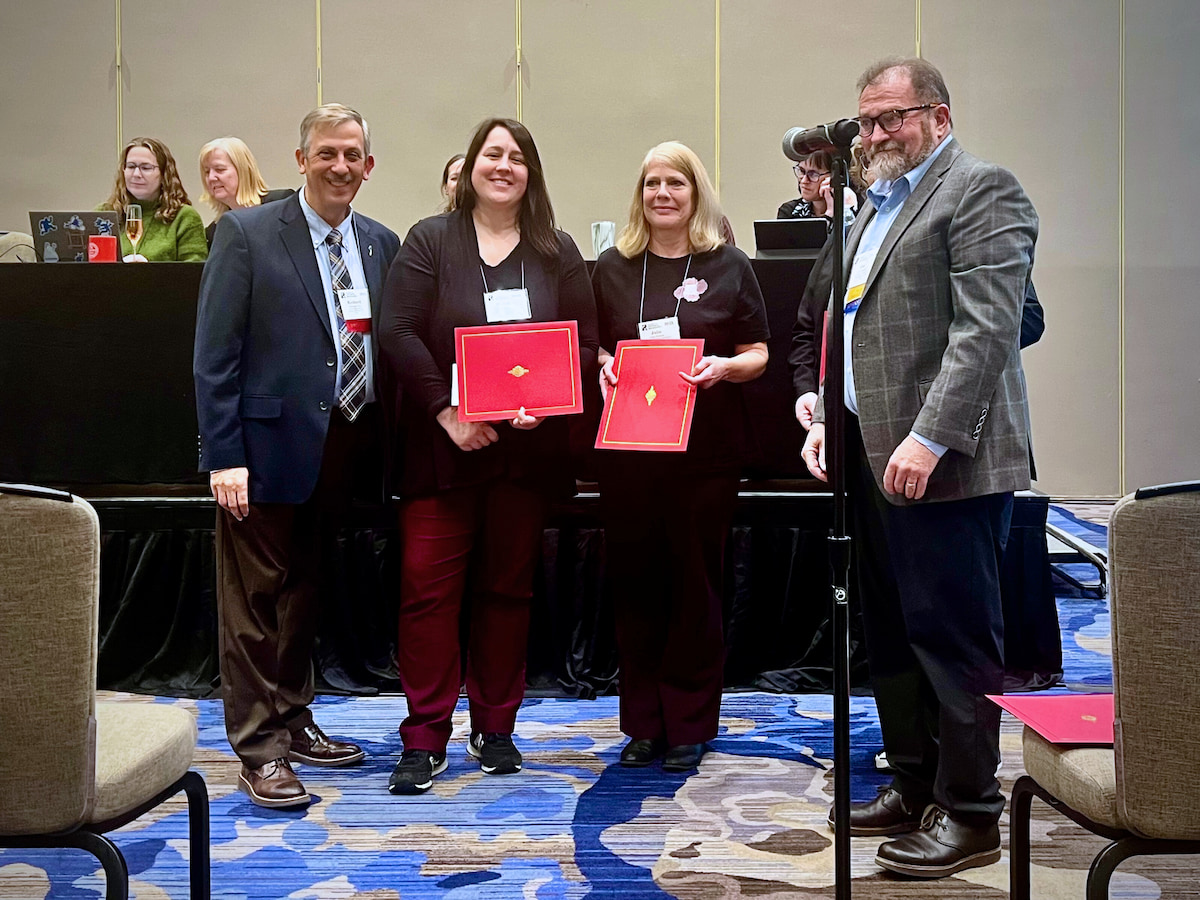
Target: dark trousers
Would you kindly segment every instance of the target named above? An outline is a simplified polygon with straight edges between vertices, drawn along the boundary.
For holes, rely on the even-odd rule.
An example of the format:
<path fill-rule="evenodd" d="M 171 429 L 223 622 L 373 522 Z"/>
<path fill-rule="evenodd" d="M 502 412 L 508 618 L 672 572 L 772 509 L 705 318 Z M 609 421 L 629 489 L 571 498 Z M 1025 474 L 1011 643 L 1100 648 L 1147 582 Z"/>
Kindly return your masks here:
<path fill-rule="evenodd" d="M 913 802 L 936 802 L 957 819 L 976 826 L 997 821 L 1005 803 L 998 784 L 1000 709 L 983 695 L 1003 691 L 1003 623 L 999 571 L 1014 502 L 1011 492 L 955 501 L 894 506 L 887 501 L 869 470 L 856 417 L 847 416 L 847 483 L 869 663 L 888 762 L 895 771 L 893 786 Z"/>
<path fill-rule="evenodd" d="M 405 502 L 399 511 L 403 544 L 398 646 L 399 673 L 410 711 L 399 728 L 404 748 L 444 753 L 452 728 L 452 716 L 464 677 L 460 648 L 460 616 L 465 593 L 470 595 L 465 675 L 472 731 L 512 734 L 523 695 L 533 579 L 541 549 L 546 503 L 539 494 L 501 480 L 482 486 L 450 490 Z"/>
<path fill-rule="evenodd" d="M 670 746 L 704 742 L 717 736 L 724 666 L 723 609 L 724 554 L 737 496 L 737 473 L 678 478 L 664 478 L 626 473 L 621 477 L 601 479 L 608 573 L 615 611 L 620 670 L 620 719 L 622 731 L 634 739 L 662 739 Z"/>
<path fill-rule="evenodd" d="M 300 504 L 251 503 L 249 515 L 240 522 L 218 506 L 216 528 L 219 653 L 226 727 L 230 744 L 245 765 L 254 769 L 276 758 L 287 757 L 292 735 L 313 722 L 308 706 L 314 695 L 312 657 L 325 554 L 348 502 L 356 462 L 369 451 L 376 434 L 373 411 L 369 406 L 351 425 L 337 409 L 331 415 L 318 482 L 310 499 Z"/>

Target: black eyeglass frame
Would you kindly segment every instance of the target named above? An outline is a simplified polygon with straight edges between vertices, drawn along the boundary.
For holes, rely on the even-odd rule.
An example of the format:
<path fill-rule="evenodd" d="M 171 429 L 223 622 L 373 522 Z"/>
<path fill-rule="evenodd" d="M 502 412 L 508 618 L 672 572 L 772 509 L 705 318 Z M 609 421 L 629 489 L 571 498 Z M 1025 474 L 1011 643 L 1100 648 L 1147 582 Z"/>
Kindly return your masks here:
<path fill-rule="evenodd" d="M 886 134 L 892 134 L 898 131 L 903 125 L 905 117 L 908 113 L 936 108 L 944 104 L 937 102 L 900 109 L 888 110 L 876 116 L 860 116 L 855 119 L 859 126 L 859 134 L 864 137 L 869 136 L 877 124 Z M 882 119 L 891 116 L 898 116 L 895 126 L 889 128 L 883 124 Z M 870 127 L 865 127 L 868 122 Z"/>
<path fill-rule="evenodd" d="M 801 163 L 795 163 L 792 168 L 797 178 L 812 183 L 817 183 L 823 178 L 827 177 L 832 173 L 828 172 L 821 172 L 817 170 L 801 170 Z M 816 177 L 809 177 L 810 175 Z"/>

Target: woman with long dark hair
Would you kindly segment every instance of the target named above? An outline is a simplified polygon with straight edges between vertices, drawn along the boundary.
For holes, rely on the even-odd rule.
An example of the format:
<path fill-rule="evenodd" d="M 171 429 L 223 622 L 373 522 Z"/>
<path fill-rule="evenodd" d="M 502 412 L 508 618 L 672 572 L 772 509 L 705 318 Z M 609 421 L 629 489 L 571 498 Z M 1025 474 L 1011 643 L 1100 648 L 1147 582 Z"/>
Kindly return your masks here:
<path fill-rule="evenodd" d="M 539 557 L 547 500 L 573 494 L 574 480 L 568 457 L 567 421 L 561 417 L 540 419 L 522 413 L 501 423 L 460 422 L 450 398 L 455 328 L 498 321 L 490 298 L 501 291 L 509 299 L 499 320 L 577 320 L 584 377 L 595 377 L 597 342 L 595 307 L 584 261 L 571 238 L 556 229 L 538 151 L 526 127 L 512 119 L 492 118 L 475 129 L 457 186 L 455 210 L 420 221 L 411 229 L 391 269 L 384 293 L 380 340 L 382 364 L 404 395 L 392 443 L 398 448 L 402 556 L 398 663 L 409 711 L 400 728 L 404 750 L 388 784 L 394 794 L 422 793 L 446 766 L 446 750 L 464 670 L 472 730 L 467 748 L 486 774 L 514 773 L 522 768 L 522 757 L 512 739 L 517 711 L 524 694 L 526 649 L 534 571 Z M 460 611 L 468 607 L 465 667 L 460 656 Z"/>

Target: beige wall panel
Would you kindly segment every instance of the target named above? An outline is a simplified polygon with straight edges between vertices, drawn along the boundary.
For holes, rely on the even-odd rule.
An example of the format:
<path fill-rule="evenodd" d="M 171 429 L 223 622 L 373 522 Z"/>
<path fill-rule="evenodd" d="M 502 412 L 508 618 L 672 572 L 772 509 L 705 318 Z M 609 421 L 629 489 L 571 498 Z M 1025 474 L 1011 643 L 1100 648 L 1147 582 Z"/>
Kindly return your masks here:
<path fill-rule="evenodd" d="M 488 115 L 515 116 L 515 29 L 513 0 L 445 0 L 436 4 L 415 0 L 323 0 L 322 13 L 324 100 L 344 102 L 359 109 L 371 124 L 376 170 L 361 192 L 355 206 L 403 236 L 415 221 L 438 212 L 440 177 L 445 161 L 454 153 L 464 151 L 474 126 Z"/>
<path fill-rule="evenodd" d="M 316 32 L 313 2 L 274 3 L 267 0 L 207 0 L 199 6 L 150 0 L 122 0 L 123 46 L 126 68 L 123 127 L 125 141 L 140 134 L 160 138 L 172 150 L 188 193 L 207 222 L 213 211 L 198 201 L 202 191 L 198 163 L 199 147 L 213 138 L 232 134 L 243 139 L 250 147 L 270 187 L 296 187 L 300 182 L 293 154 L 298 142 L 298 124 L 316 100 Z"/>
<path fill-rule="evenodd" d="M 1127 267 L 1125 325 L 1126 393 L 1126 491 L 1150 484 L 1200 478 L 1200 295 L 1200 224 L 1195 213 L 1200 206 L 1200 57 L 1200 18 L 1195 0 L 1155 0 L 1137 3 L 1137 15 L 1126 13 L 1126 249 Z"/>
<path fill-rule="evenodd" d="M 715 8 L 713 0 L 522 0 L 525 67 L 523 118 L 538 143 L 559 225 L 576 239 L 585 258 L 592 256 L 590 229 L 592 221 L 612 220 L 622 227 L 645 152 L 664 140 L 679 140 L 693 148 L 710 170 L 714 164 L 715 42 Z"/>
<path fill-rule="evenodd" d="M 1046 312 L 1047 331 L 1040 345 L 1026 353 L 1040 489 L 1056 496 L 1112 496 L 1119 491 L 1118 386 L 1118 172 L 1119 0 L 1013 0 L 1000 6 L 986 0 L 922 0 L 922 54 L 942 69 L 951 93 L 956 135 L 968 151 L 1009 167 L 1022 182 L 1039 212 L 1041 223 L 1034 277 Z"/>
<path fill-rule="evenodd" d="M 115 31 L 112 3 L 70 4 L 9 3 L 0 32 L 0 81 L 4 87 L 3 120 L 11 162 L 0 171 L 0 230 L 28 231 L 30 210 L 91 208 L 109 196 L 115 172 L 116 112 Z"/>
<path fill-rule="evenodd" d="M 734 227 L 739 246 L 754 256 L 753 220 L 774 217 L 780 203 L 799 196 L 790 161 L 781 154 L 782 135 L 793 126 L 807 127 L 857 114 L 855 83 L 862 71 L 874 58 L 895 54 L 911 55 L 915 49 L 914 0 L 850 0 L 835 7 L 815 0 L 722 0 L 721 74 L 721 199 Z M 821 38 L 809 37 L 820 29 Z"/>

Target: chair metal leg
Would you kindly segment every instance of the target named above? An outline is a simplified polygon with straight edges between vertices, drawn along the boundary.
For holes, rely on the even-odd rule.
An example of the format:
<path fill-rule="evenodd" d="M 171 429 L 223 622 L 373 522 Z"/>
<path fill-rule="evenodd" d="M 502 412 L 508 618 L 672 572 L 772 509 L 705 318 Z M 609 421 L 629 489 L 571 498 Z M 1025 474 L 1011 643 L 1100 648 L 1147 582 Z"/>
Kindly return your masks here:
<path fill-rule="evenodd" d="M 1010 900 L 1030 900 L 1031 892 L 1031 810 L 1034 793 L 1032 786 L 1036 783 L 1027 775 L 1023 775 L 1016 781 L 1011 793 L 1009 821 L 1010 867 Z"/>
<path fill-rule="evenodd" d="M 211 894 L 210 871 L 210 837 L 209 800 L 205 782 L 197 772 L 189 771 L 178 781 L 187 795 L 189 811 L 189 846 L 190 892 L 191 900 L 209 900 Z"/>
<path fill-rule="evenodd" d="M 92 853 L 102 865 L 105 872 L 106 882 L 106 900 L 128 900 L 129 878 L 127 866 L 123 856 L 115 844 L 107 836 L 90 831 L 80 830 L 60 838 L 62 846 L 74 846 Z"/>

